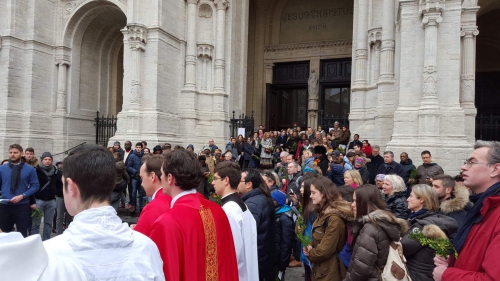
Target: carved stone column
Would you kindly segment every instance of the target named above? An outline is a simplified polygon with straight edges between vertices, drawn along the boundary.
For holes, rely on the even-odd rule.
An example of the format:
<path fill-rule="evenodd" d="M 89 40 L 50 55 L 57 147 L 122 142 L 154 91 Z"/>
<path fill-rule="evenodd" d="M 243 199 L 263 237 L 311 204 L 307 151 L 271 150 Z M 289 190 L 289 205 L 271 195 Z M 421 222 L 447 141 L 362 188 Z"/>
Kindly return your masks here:
<path fill-rule="evenodd" d="M 198 0 L 187 0 L 188 5 L 187 6 L 188 15 L 187 18 L 187 32 L 186 55 L 186 63 L 185 82 L 184 89 L 196 90 L 196 50 L 197 46 L 196 41 L 196 22 L 197 14 L 196 16 L 197 6 Z"/>
<path fill-rule="evenodd" d="M 355 55 L 356 67 L 356 72 L 354 84 L 356 86 L 362 87 L 366 86 L 367 82 L 367 66 L 368 50 L 367 46 L 368 42 L 368 23 L 369 1 L 363 0 L 358 0 L 357 33 L 357 38 Z"/>
<path fill-rule="evenodd" d="M 444 6 L 444 0 L 423 0 L 421 3 L 420 11 L 423 16 L 422 25 L 425 30 L 425 44 L 424 59 L 423 82 L 423 89 L 422 98 L 419 111 L 419 138 L 424 142 L 432 142 L 436 140 L 432 137 L 438 137 L 440 131 L 439 127 L 440 121 L 439 103 L 437 95 L 437 68 L 438 38 L 437 33 L 439 23 L 442 21 L 441 12 Z"/>
<path fill-rule="evenodd" d="M 214 0 L 217 10 L 217 22 L 216 35 L 215 60 L 215 80 L 214 91 L 217 92 L 222 93 L 226 90 L 224 88 L 225 66 L 225 31 L 226 25 L 225 21 L 226 15 L 226 11 L 230 3 L 226 0 Z"/>
<path fill-rule="evenodd" d="M 308 83 L 308 121 L 307 125 L 313 127 L 317 126 L 318 122 L 318 109 L 319 87 L 319 76 L 314 69 L 312 70 L 309 76 Z"/>
<path fill-rule="evenodd" d="M 207 78 L 208 74 L 207 70 L 208 68 L 207 63 L 211 60 L 212 56 L 213 47 L 211 45 L 205 44 L 201 44 L 199 45 L 198 46 L 198 55 L 202 60 L 202 78 L 201 87 L 200 87 L 202 91 L 207 91 Z"/>
<path fill-rule="evenodd" d="M 136 108 L 136 109 L 141 107 L 141 85 L 142 53 L 145 49 L 146 40 L 147 36 L 147 30 L 146 26 L 138 24 L 129 24 L 122 31 L 132 51 L 131 74 L 131 89 L 130 102 L 131 108 Z"/>
<path fill-rule="evenodd" d="M 383 14 L 382 37 L 381 50 L 380 73 L 380 80 L 385 81 L 389 80 L 390 81 L 394 79 L 394 69 L 395 33 L 395 12 L 394 14 L 395 6 L 395 0 L 384 0 L 383 5 Z"/>
<path fill-rule="evenodd" d="M 57 94 L 56 111 L 58 112 L 65 113 L 66 111 L 67 81 L 67 71 L 70 65 L 69 61 L 59 60 L 55 63 L 58 67 L 58 83 Z"/>

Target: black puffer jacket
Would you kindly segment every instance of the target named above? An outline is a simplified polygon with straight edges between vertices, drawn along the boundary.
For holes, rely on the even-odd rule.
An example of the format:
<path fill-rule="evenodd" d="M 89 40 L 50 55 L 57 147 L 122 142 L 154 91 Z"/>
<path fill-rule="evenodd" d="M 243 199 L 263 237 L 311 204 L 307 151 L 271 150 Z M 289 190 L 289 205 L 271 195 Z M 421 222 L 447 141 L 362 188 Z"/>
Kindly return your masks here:
<path fill-rule="evenodd" d="M 435 251 L 427 246 L 423 246 L 416 240 L 409 238 L 407 233 L 405 234 L 401 241 L 403 248 L 403 253 L 407 261 L 407 265 L 411 279 L 413 280 L 424 281 L 433 281 L 433 271 L 435 267 L 433 259 L 435 256 Z M 408 221 L 410 229 L 408 233 L 412 232 L 417 228 L 422 230 L 424 226 L 433 224 L 438 226 L 448 237 L 456 232 L 458 228 L 458 225 L 454 218 L 428 211 Z"/>
<path fill-rule="evenodd" d="M 416 168 L 411 159 L 408 158 L 406 162 L 400 162 L 401 166 L 402 164 L 403 171 L 403 175 L 402 177 L 405 183 L 406 184 L 407 184 L 410 177 L 411 172 Z"/>
<path fill-rule="evenodd" d="M 373 156 L 374 155 L 367 157 L 372 161 L 367 163 L 367 169 L 369 173 L 369 183 L 374 184 L 375 184 L 375 180 L 379 167 L 384 164 L 384 162 L 383 157 L 379 156 L 381 155 Z"/>
<path fill-rule="evenodd" d="M 275 260 L 275 264 L 279 271 L 285 271 L 290 261 L 290 255 L 294 241 L 295 231 L 294 227 L 294 223 L 291 212 L 287 211 L 282 213 L 276 213 L 275 218 L 275 253 L 276 255 Z M 279 212 L 279 208 L 275 211 Z M 284 207 L 289 209 L 289 206 Z"/>
<path fill-rule="evenodd" d="M 34 195 L 36 199 L 45 200 L 50 200 L 55 199 L 56 195 L 59 197 L 63 197 L 62 171 L 54 167 L 54 174 L 50 177 L 47 176 L 39 166 L 36 167 L 36 172 L 40 186 L 38 191 Z M 44 189 L 44 187 L 48 182 L 48 184 Z M 39 164 L 42 165 L 44 164 Z"/>
<path fill-rule="evenodd" d="M 344 281 L 379 281 L 379 273 L 376 268 L 383 269 L 386 263 L 389 252 L 390 242 L 400 240 L 400 233 L 407 233 L 407 225 L 406 221 L 397 218 L 386 211 L 378 210 L 372 212 L 357 221 L 353 226 L 353 235 L 355 239 L 353 242 L 353 247 L 351 259 Z"/>
<path fill-rule="evenodd" d="M 252 214 L 256 222 L 257 230 L 258 261 L 259 267 L 259 276 L 271 279 L 274 274 L 274 268 L 273 266 L 275 246 L 274 239 L 274 205 L 271 200 L 263 194 L 261 190 L 257 188 L 245 193 L 241 198 L 245 203 Z"/>
<path fill-rule="evenodd" d="M 382 174 L 389 175 L 393 174 L 403 177 L 404 170 L 403 169 L 402 165 L 394 161 L 393 161 L 389 164 L 382 164 L 378 169 L 377 174 Z"/>
<path fill-rule="evenodd" d="M 368 184 L 369 180 L 369 174 L 368 170 L 364 167 L 359 168 L 361 169 L 355 169 L 360 173 L 363 183 L 364 184 Z"/>
<path fill-rule="evenodd" d="M 384 200 L 385 200 L 387 206 L 387 210 L 394 214 L 397 218 L 406 219 L 407 219 L 409 214 L 408 209 L 407 196 L 406 198 L 405 192 L 396 192 L 389 196 L 384 196 Z"/>

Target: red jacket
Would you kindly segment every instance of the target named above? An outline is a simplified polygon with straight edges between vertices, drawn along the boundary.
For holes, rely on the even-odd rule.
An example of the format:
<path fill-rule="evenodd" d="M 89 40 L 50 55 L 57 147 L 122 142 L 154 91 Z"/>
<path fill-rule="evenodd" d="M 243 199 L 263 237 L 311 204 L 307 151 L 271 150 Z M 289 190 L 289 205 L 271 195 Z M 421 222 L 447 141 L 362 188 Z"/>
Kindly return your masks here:
<path fill-rule="evenodd" d="M 442 281 L 477 281 L 481 280 L 494 281 L 500 280 L 500 267 L 498 263 L 500 259 L 500 196 L 493 196 L 486 199 L 481 210 L 482 220 L 473 226 L 469 232 L 458 258 L 455 263 L 454 267 L 450 267 L 446 269 L 442 277 Z"/>
<path fill-rule="evenodd" d="M 134 229 L 134 230 L 139 232 L 147 236 L 149 236 L 154 222 L 163 214 L 170 210 L 170 205 L 172 200 L 171 196 L 164 194 L 162 189 L 157 191 L 154 199 L 149 203 L 145 206 L 141 213 L 137 224 Z"/>
<path fill-rule="evenodd" d="M 362 146 L 361 149 L 365 154 L 367 157 L 372 155 L 372 147 L 369 145 L 365 146 Z"/>

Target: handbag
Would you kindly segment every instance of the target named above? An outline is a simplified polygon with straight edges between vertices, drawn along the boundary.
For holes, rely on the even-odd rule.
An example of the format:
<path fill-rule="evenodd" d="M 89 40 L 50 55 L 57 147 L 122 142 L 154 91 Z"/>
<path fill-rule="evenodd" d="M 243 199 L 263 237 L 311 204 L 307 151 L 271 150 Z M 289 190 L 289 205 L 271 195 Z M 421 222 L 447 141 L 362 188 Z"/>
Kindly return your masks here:
<path fill-rule="evenodd" d="M 270 148 L 265 148 L 264 152 L 267 154 L 271 154 L 272 152 Z"/>

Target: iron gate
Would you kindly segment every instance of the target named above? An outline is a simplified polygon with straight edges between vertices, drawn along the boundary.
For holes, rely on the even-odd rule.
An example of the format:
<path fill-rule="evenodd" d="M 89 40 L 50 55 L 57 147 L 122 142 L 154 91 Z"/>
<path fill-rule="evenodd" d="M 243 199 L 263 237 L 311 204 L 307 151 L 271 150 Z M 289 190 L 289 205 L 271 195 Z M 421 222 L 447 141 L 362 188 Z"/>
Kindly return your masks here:
<path fill-rule="evenodd" d="M 115 135 L 117 128 L 117 118 L 113 116 L 110 117 L 109 114 L 106 118 L 104 115 L 100 117 L 99 115 L 99 111 L 97 111 L 94 125 L 96 129 L 96 144 L 101 145 L 107 146 L 109 139 Z"/>
<path fill-rule="evenodd" d="M 240 114 L 239 118 L 235 118 L 235 112 L 233 109 L 233 116 L 231 120 L 230 118 L 231 126 L 231 136 L 235 137 L 235 138 L 239 135 L 238 133 L 238 129 L 240 128 L 244 128 L 245 132 L 243 136 L 245 138 L 249 136 L 253 136 L 254 132 L 254 112 L 252 109 L 251 116 L 245 116 L 245 114 Z"/>
<path fill-rule="evenodd" d="M 500 116 L 492 114 L 481 114 L 476 116 L 476 133 L 475 131 L 476 140 L 495 141 L 500 141 Z"/>
<path fill-rule="evenodd" d="M 325 130 L 325 132 L 331 128 L 335 127 L 334 126 L 335 121 L 339 122 L 340 127 L 341 126 L 345 125 L 349 128 L 349 122 L 348 113 L 346 113 L 342 116 L 337 115 L 337 116 L 332 115 L 328 115 L 324 116 L 324 111 L 320 109 L 319 114 L 319 119 L 318 124 L 322 126 L 323 130 Z"/>

